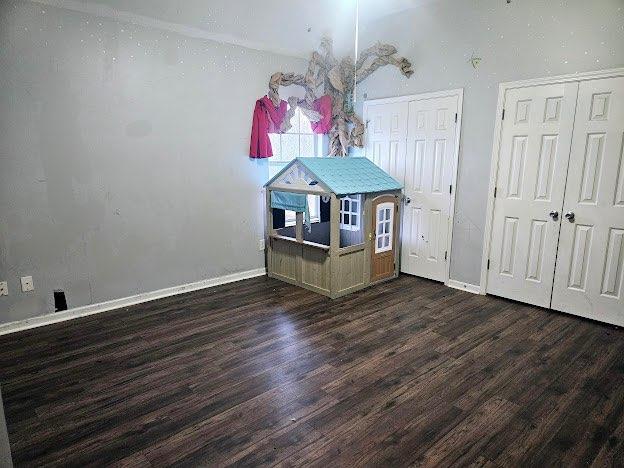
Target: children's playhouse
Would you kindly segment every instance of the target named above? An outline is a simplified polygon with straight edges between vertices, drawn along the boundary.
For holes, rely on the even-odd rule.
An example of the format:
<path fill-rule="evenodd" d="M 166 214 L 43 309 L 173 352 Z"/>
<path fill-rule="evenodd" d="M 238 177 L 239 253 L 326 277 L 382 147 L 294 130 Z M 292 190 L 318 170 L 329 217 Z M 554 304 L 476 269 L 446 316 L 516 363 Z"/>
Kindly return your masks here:
<path fill-rule="evenodd" d="M 401 184 L 366 158 L 347 157 L 343 158 L 296 158 L 266 184 L 267 236 L 267 268 L 269 276 L 335 298 L 366 287 L 374 283 L 396 277 L 398 272 Z"/>

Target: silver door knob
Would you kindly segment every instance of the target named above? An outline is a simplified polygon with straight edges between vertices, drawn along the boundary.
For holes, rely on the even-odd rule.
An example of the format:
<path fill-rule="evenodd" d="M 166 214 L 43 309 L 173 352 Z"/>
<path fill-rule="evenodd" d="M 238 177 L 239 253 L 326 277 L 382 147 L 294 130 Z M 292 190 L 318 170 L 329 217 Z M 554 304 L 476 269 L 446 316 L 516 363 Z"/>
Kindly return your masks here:
<path fill-rule="evenodd" d="M 557 221 L 559 217 L 559 212 L 557 211 L 551 211 L 549 214 L 549 216 L 553 219 L 551 220 Z"/>
<path fill-rule="evenodd" d="M 405 203 L 406 205 L 411 203 L 411 198 L 407 197 L 405 199 Z"/>
<path fill-rule="evenodd" d="M 574 222 L 575 218 L 575 216 L 574 212 L 570 211 L 571 212 L 568 212 L 564 215 L 566 219 L 570 220 L 568 221 L 570 222 Z"/>

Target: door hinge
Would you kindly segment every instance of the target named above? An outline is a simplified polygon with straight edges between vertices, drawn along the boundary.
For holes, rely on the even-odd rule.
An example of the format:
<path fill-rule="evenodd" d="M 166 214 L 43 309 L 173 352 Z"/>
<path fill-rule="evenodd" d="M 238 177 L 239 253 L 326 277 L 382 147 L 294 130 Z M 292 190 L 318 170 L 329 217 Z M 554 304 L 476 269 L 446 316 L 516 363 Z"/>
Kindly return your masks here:
<path fill-rule="evenodd" d="M 497 186 L 496 188 L 495 186 L 494 191 L 493 197 L 496 198 L 497 194 Z"/>
<path fill-rule="evenodd" d="M 487 270 L 491 269 L 490 268 L 490 259 L 488 259 L 487 264 Z"/>
<path fill-rule="evenodd" d="M 448 253 L 446 250 L 445 253 L 444 257 L 445 261 L 446 261 L 448 257 Z"/>
<path fill-rule="evenodd" d="M 502 119 L 500 120 L 504 120 L 505 116 L 505 109 L 503 109 L 502 112 Z"/>
<path fill-rule="evenodd" d="M 449 193 L 452 194 L 452 187 L 453 189 L 452 183 L 449 187 Z"/>
<path fill-rule="evenodd" d="M 455 123 L 459 122 L 458 121 L 458 113 L 455 113 Z"/>

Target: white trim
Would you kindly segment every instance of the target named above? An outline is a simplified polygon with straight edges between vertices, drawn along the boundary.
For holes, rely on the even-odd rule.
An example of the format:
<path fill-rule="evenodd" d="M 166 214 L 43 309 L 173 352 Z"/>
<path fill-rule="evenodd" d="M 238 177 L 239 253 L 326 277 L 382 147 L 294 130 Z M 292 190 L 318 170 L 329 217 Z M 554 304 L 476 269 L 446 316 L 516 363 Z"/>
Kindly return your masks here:
<path fill-rule="evenodd" d="M 550 77 L 538 78 L 501 83 L 500 85 L 506 89 L 537 86 L 542 85 L 581 81 L 586 81 L 590 80 L 617 77 L 624 75 L 624 68 L 613 68 L 615 69 L 597 70 Z"/>
<path fill-rule="evenodd" d="M 452 243 L 455 207 L 457 188 L 459 157 L 461 141 L 461 132 L 463 113 L 463 104 L 464 88 L 456 88 L 458 89 L 445 90 L 409 95 L 383 98 L 366 100 L 363 105 L 363 121 L 367 124 L 367 119 L 368 107 L 372 105 L 395 103 L 457 96 L 458 100 L 457 105 L 457 110 L 458 118 L 456 127 L 455 144 L 455 148 L 453 162 L 453 192 L 450 199 L 448 226 L 447 245 L 445 249 L 448 253 L 445 272 L 445 285 L 450 281 L 450 266 L 452 254 Z M 400 224 L 402 228 L 402 218 Z M 400 232 L 404 232 L 401 227 Z"/>
<path fill-rule="evenodd" d="M 228 34 L 210 32 L 204 29 L 166 21 L 114 8 L 94 2 L 85 2 L 77 0 L 29 0 L 35 3 L 109 19 L 116 21 L 134 24 L 145 27 L 163 30 L 188 37 L 235 45 L 249 49 L 270 52 L 286 56 L 308 59 L 308 56 L 292 49 L 280 47 L 274 47 L 261 42 L 245 40 Z"/>
<path fill-rule="evenodd" d="M 60 312 L 7 323 L 0 325 L 0 336 L 25 330 L 70 320 L 142 303 L 154 300 L 234 282 L 246 279 L 262 276 L 266 274 L 265 267 L 251 270 L 240 272 L 186 284 L 143 293 L 127 297 L 79 307 Z"/>
<path fill-rule="evenodd" d="M 576 82 L 624 76 L 624 68 L 618 68 L 616 69 L 600 70 L 552 77 L 531 79 L 519 81 L 500 83 L 499 88 L 498 101 L 496 111 L 493 145 L 491 159 L 491 164 L 490 177 L 488 189 L 488 198 L 486 210 L 486 221 L 484 231 L 484 236 L 481 268 L 480 289 L 480 294 L 486 294 L 487 288 L 487 262 L 490 254 L 492 225 L 493 221 L 494 201 L 493 193 L 496 185 L 502 130 L 502 121 L 501 117 L 505 103 L 506 90 L 517 88 L 572 82 Z"/>
<path fill-rule="evenodd" d="M 488 187 L 488 195 L 486 209 L 486 216 L 482 254 L 480 285 L 480 294 L 486 294 L 487 286 L 487 263 L 489 258 L 491 235 L 493 220 L 494 201 L 493 192 L 496 185 L 499 158 L 500 142 L 502 131 L 502 113 L 504 106 L 506 89 L 503 84 L 500 84 L 496 111 L 495 125 L 493 141 L 493 147 L 491 159 L 490 177 Z"/>
<path fill-rule="evenodd" d="M 461 132 L 463 108 L 463 89 L 456 90 L 458 98 L 457 111 L 458 118 L 457 121 L 455 141 L 455 149 L 453 163 L 453 172 L 452 193 L 450 197 L 449 217 L 448 224 L 447 246 L 448 258 L 446 264 L 446 283 L 450 282 L 450 266 L 452 254 L 452 246 L 454 219 L 455 205 L 457 190 L 458 171 L 460 147 L 461 143 Z"/>
<path fill-rule="evenodd" d="M 368 105 L 374 105 L 394 103 L 415 101 L 418 100 L 434 99 L 439 98 L 456 96 L 460 96 L 460 99 L 463 99 L 464 88 L 458 88 L 457 89 L 436 91 L 418 94 L 407 95 L 382 98 L 369 99 L 364 102 L 364 108 Z"/>
<path fill-rule="evenodd" d="M 449 279 L 446 285 L 451 288 L 462 290 L 470 293 L 477 294 L 481 294 L 479 285 L 475 285 L 468 283 L 462 282 L 457 280 Z"/>

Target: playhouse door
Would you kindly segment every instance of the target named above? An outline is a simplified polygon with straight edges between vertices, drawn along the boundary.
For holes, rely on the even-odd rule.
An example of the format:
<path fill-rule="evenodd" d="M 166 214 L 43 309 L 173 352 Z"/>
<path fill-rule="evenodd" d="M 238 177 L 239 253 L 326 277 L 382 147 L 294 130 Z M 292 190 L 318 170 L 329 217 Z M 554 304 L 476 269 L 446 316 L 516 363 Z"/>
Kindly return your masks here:
<path fill-rule="evenodd" d="M 371 239 L 372 243 L 371 256 L 371 282 L 392 277 L 395 271 L 396 226 L 398 205 L 396 197 L 392 196 L 381 196 L 373 200 L 372 207 L 372 215 L 373 213 Z"/>

